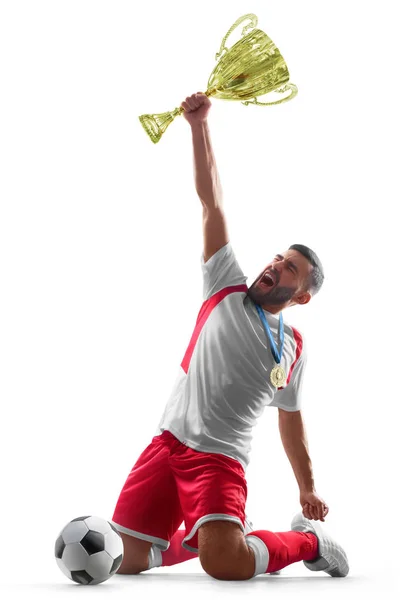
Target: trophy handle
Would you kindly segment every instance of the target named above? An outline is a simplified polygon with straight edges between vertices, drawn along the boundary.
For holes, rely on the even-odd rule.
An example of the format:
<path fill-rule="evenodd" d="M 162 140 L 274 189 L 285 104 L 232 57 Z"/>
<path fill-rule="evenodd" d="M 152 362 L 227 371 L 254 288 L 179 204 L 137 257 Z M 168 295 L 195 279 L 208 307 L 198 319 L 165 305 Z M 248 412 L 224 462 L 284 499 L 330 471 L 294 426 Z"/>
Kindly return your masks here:
<path fill-rule="evenodd" d="M 225 36 L 221 44 L 220 51 L 216 53 L 215 58 L 217 61 L 221 57 L 224 51 L 228 51 L 224 44 L 229 36 L 237 26 L 245 20 L 249 18 L 251 21 L 251 23 L 244 27 L 242 31 L 242 37 L 244 36 L 246 31 L 251 28 L 256 26 L 258 22 L 258 17 L 254 14 L 250 13 L 245 15 L 241 17 L 234 23 Z"/>
<path fill-rule="evenodd" d="M 295 84 L 287 83 L 284 87 L 279 89 L 273 90 L 273 92 L 283 93 L 286 91 L 291 90 L 291 93 L 285 98 L 276 101 L 263 103 L 258 101 L 257 98 L 254 98 L 254 101 L 250 101 L 240 102 L 244 105 L 252 104 L 265 106 L 279 104 L 287 101 L 292 99 L 296 96 L 298 92 L 298 88 Z M 270 93 L 272 92 L 267 92 Z"/>

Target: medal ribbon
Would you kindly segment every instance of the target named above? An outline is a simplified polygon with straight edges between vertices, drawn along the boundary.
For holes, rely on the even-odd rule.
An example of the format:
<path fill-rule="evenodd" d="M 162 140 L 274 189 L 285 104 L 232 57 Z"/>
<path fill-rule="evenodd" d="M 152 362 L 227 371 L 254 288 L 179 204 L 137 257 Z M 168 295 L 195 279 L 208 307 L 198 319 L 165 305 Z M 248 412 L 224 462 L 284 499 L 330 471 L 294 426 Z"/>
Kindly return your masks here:
<path fill-rule="evenodd" d="M 284 332 L 283 323 L 282 312 L 280 313 L 279 326 L 279 337 L 281 346 L 279 354 L 271 333 L 270 328 L 263 311 L 259 305 L 255 303 L 258 312 L 260 317 L 263 324 L 271 345 L 271 350 L 273 354 L 276 363 L 279 364 L 282 356 L 284 343 Z"/>

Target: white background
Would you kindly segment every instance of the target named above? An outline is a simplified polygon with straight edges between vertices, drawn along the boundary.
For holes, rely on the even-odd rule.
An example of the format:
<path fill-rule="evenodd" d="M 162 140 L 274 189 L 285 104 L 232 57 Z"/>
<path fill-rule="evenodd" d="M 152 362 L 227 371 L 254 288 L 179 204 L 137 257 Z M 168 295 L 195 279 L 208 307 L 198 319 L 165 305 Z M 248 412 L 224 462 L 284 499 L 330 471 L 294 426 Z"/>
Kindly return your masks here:
<path fill-rule="evenodd" d="M 203 572 L 198 558 L 174 567 L 153 570 L 138 577 L 116 576 L 89 593 L 158 594 L 181 592 L 196 597 L 206 591 L 269 594 L 265 587 L 273 584 L 275 594 L 363 596 L 384 592 L 387 599 L 395 596 L 398 557 L 398 389 L 399 335 L 398 234 L 399 46 L 395 2 L 241 1 L 220 2 L 46 1 L 3 1 L 0 6 L 0 149 L 1 179 L 0 250 L 1 536 L 1 581 L 8 595 L 72 594 L 77 587 L 58 570 L 53 553 L 55 539 L 66 523 L 77 516 L 94 514 L 110 520 L 119 494 L 132 466 L 154 434 L 194 328 L 202 300 L 202 210 L 194 185 L 191 131 L 183 117 L 176 118 L 157 145 L 152 144 L 137 116 L 174 110 L 189 95 L 206 89 L 223 37 L 238 18 L 250 12 L 282 52 L 299 93 L 293 101 L 267 108 L 212 99 L 209 125 L 222 186 L 230 240 L 250 285 L 273 256 L 297 242 L 311 247 L 321 259 L 327 276 L 320 292 L 309 304 L 284 310 L 283 319 L 305 333 L 309 352 L 303 407 L 317 491 L 331 508 L 324 526 L 344 546 L 350 561 L 350 575 L 341 581 L 307 570 L 301 562 L 288 566 L 278 579 L 262 576 L 247 582 L 217 582 Z M 288 530 L 293 515 L 301 509 L 297 484 L 279 437 L 277 409 L 269 409 L 255 430 L 247 476 L 249 494 L 247 512 L 257 529 Z M 226 41 L 229 47 L 239 39 L 246 20 Z"/>

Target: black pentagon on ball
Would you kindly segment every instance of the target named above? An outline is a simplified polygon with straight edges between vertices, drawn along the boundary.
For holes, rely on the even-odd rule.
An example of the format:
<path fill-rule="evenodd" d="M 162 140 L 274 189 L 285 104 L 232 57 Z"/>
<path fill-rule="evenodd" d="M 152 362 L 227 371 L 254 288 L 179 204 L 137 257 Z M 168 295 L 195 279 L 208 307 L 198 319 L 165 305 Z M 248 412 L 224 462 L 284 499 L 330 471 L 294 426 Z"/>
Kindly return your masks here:
<path fill-rule="evenodd" d="M 84 516 L 78 517 L 70 521 L 72 522 L 84 520 L 90 517 L 90 515 L 86 515 L 88 516 Z"/>
<path fill-rule="evenodd" d="M 122 562 L 123 558 L 123 554 L 121 554 L 114 560 L 109 573 L 111 574 L 112 573 L 118 569 Z"/>
<path fill-rule="evenodd" d="M 56 557 L 61 559 L 62 555 L 63 552 L 66 545 L 61 535 L 57 538 L 57 539 L 55 543 L 55 555 Z"/>
<path fill-rule="evenodd" d="M 73 571 L 71 572 L 71 576 L 72 580 L 76 582 L 84 585 L 86 584 L 90 584 L 93 580 L 93 579 L 86 571 L 82 570 L 80 571 Z"/>
<path fill-rule="evenodd" d="M 104 550 L 104 535 L 98 532 L 90 530 L 82 539 L 80 543 L 85 549 L 89 555 L 91 555 Z"/>

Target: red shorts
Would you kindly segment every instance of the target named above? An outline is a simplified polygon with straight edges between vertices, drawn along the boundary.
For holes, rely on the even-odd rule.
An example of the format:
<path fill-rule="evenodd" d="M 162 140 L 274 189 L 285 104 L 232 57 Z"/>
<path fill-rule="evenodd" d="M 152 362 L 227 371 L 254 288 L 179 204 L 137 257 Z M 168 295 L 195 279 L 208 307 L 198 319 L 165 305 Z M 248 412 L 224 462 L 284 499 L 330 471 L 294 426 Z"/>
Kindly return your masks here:
<path fill-rule="evenodd" d="M 171 538 L 184 520 L 186 531 L 181 545 L 188 550 L 198 554 L 198 529 L 203 523 L 214 520 L 225 520 L 238 523 L 245 534 L 245 506 L 247 498 L 247 485 L 243 467 L 238 461 L 225 455 L 194 450 L 180 442 L 171 432 L 166 430 L 160 435 L 153 437 L 152 441 L 139 457 L 132 469 L 121 491 L 112 519 L 113 525 L 120 531 L 146 541 L 151 541 L 162 550 L 168 550 Z"/>

